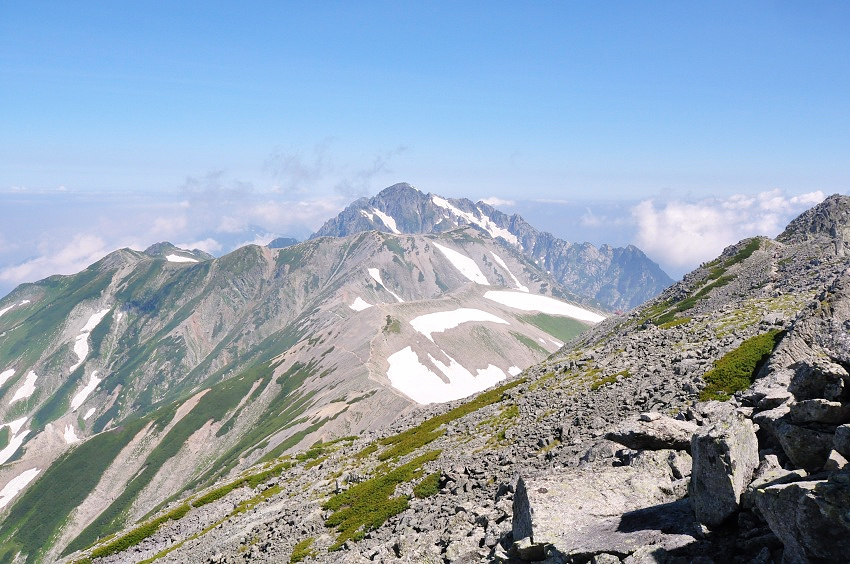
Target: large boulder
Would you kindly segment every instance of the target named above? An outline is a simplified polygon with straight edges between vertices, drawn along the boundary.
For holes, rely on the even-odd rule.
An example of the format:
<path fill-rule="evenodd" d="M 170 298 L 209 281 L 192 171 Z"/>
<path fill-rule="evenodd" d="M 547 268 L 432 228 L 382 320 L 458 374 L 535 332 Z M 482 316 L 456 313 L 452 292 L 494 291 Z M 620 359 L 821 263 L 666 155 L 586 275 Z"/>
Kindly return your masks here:
<path fill-rule="evenodd" d="M 808 359 L 797 363 L 791 367 L 795 370 L 788 389 L 799 400 L 804 400 L 822 398 L 830 400 L 838 400 L 845 399 L 845 389 L 850 379 L 847 370 L 835 363 L 821 359 L 813 360 Z"/>
<path fill-rule="evenodd" d="M 677 420 L 657 413 L 645 413 L 622 422 L 614 429 L 606 434 L 605 438 L 635 450 L 656 450 L 669 449 L 690 451 L 691 437 L 699 427 L 693 422 Z"/>
<path fill-rule="evenodd" d="M 850 459 L 850 424 L 845 424 L 837 427 L 833 437 L 833 448 L 845 458 Z"/>
<path fill-rule="evenodd" d="M 791 404 L 789 414 L 790 418 L 793 423 L 813 423 L 840 424 L 850 422 L 850 404 L 844 404 L 819 398 L 804 400 Z"/>
<path fill-rule="evenodd" d="M 830 432 L 829 428 L 823 425 L 819 426 L 815 424 L 807 425 L 794 425 L 784 419 L 778 422 L 774 428 L 774 432 L 784 452 L 796 468 L 817 469 L 822 468 L 828 457 L 833 445 L 834 433 Z"/>
<path fill-rule="evenodd" d="M 710 527 L 719 526 L 736 512 L 740 503 L 741 496 L 759 463 L 758 452 L 758 443 L 752 422 L 738 413 L 731 413 L 713 425 L 701 428 L 693 437 L 691 451 L 693 459 L 692 477 L 690 484 L 690 495 L 695 515 L 700 522 Z"/>
<path fill-rule="evenodd" d="M 756 505 L 774 533 L 784 544 L 784 562 L 791 564 L 800 564 L 816 562 L 847 562 L 850 554 L 850 516 L 847 511 L 850 506 L 850 473 L 845 471 L 835 473 L 827 480 L 798 482 L 759 489 L 756 493 Z"/>
<path fill-rule="evenodd" d="M 659 546 L 669 550 L 692 544 L 701 535 L 685 498 L 684 479 L 678 479 L 689 455 L 672 451 L 645 451 L 637 455 L 630 466 L 574 469 L 567 473 L 550 473 L 545 476 L 518 480 L 513 501 L 513 536 L 523 554 L 542 557 L 544 548 L 564 557 L 589 559 L 592 555 L 605 553 L 630 554 L 644 546 Z"/>

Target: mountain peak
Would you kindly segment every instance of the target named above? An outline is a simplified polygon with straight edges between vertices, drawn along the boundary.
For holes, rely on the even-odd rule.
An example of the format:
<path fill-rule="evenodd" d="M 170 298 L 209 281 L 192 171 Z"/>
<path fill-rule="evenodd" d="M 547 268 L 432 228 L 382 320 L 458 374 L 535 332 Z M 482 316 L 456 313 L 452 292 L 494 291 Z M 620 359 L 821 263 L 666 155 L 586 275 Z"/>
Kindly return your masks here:
<path fill-rule="evenodd" d="M 821 203 L 803 213 L 791 222 L 776 240 L 786 243 L 797 243 L 807 241 L 825 240 L 834 245 L 836 253 L 843 256 L 847 247 L 850 247 L 850 197 L 839 194 L 835 194 L 828 197 Z"/>

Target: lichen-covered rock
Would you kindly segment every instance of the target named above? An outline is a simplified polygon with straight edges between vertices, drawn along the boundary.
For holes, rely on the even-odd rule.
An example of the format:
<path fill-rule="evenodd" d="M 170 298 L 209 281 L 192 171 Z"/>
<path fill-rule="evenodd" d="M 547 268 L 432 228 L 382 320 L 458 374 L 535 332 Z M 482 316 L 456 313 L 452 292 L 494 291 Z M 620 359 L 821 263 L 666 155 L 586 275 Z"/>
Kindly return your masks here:
<path fill-rule="evenodd" d="M 822 468 L 832 448 L 834 434 L 826 427 L 795 425 L 790 423 L 783 419 L 777 423 L 774 431 L 783 450 L 796 468 L 815 469 Z"/>
<path fill-rule="evenodd" d="M 850 404 L 843 404 L 838 402 L 817 398 L 818 399 L 805 400 L 790 404 L 789 417 L 793 423 L 817 423 L 840 424 L 850 422 Z"/>
<path fill-rule="evenodd" d="M 713 425 L 702 428 L 692 437 L 692 448 L 693 466 L 690 487 L 690 495 L 695 515 L 700 522 L 711 527 L 718 526 L 735 513 L 739 506 L 741 495 L 749 482 L 755 469 L 758 465 L 758 443 L 752 422 L 736 413 L 722 419 Z"/>
<path fill-rule="evenodd" d="M 815 562 L 847 562 L 850 554 L 850 517 L 847 512 L 850 507 L 850 472 L 837 472 L 827 480 L 799 482 L 783 485 L 772 486 L 758 491 L 756 499 L 757 506 L 772 530 L 784 545 L 784 561 L 790 564 L 801 564 Z"/>

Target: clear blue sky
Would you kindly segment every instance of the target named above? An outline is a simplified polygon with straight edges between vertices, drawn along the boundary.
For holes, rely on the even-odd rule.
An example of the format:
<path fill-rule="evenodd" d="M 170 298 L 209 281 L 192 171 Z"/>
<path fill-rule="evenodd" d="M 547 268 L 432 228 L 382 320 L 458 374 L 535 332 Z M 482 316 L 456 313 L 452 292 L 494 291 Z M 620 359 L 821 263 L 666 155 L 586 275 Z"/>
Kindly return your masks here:
<path fill-rule="evenodd" d="M 0 268 L 41 257 L 51 247 L 47 230 L 101 238 L 106 249 L 122 238 L 102 225 L 124 208 L 109 207 L 117 194 L 147 195 L 151 207 L 204 194 L 239 194 L 256 203 L 313 203 L 329 217 L 343 204 L 400 180 L 445 196 L 512 200 L 521 212 L 534 200 L 635 202 L 652 198 L 659 214 L 670 201 L 701 202 L 779 190 L 785 199 L 813 192 L 847 192 L 850 178 L 850 2 L 174 2 L 0 1 L 0 245 L 19 252 L 0 256 Z M 64 203 L 69 194 L 86 194 L 88 226 L 68 215 L 39 226 L 39 210 Z M 207 224 L 188 217 L 186 239 L 220 231 L 221 213 L 206 209 Z M 641 242 L 633 208 L 618 218 L 630 226 L 610 235 L 613 242 Z M 264 228 L 281 233 L 302 230 L 292 216 L 268 216 Z M 23 213 L 39 230 L 28 255 L 20 232 Z M 20 193 L 57 193 L 52 199 L 20 205 Z M 143 245 L 162 232 L 139 231 L 123 237 Z M 257 224 L 263 215 L 246 213 L 238 219 Z M 606 232 L 594 232 L 586 238 L 601 243 Z M 574 230 L 560 235 L 579 240 L 582 233 Z M 306 213 L 307 225 L 320 220 Z"/>

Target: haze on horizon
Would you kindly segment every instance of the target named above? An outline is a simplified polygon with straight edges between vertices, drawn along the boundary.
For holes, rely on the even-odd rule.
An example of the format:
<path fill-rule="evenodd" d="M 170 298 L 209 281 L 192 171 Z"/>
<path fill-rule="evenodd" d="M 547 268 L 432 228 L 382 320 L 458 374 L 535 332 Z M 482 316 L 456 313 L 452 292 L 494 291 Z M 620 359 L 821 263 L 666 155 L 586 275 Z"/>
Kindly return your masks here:
<path fill-rule="evenodd" d="M 842 2 L 654 3 L 430 3 L 426 6 L 389 3 L 235 4 L 195 1 L 169 5 L 97 2 L 3 3 L 0 16 L 0 297 L 22 282 L 79 270 L 124 245 L 139 249 L 163 240 L 220 254 L 243 242 L 266 242 L 272 235 L 306 236 L 356 198 L 403 180 L 428 193 L 485 200 L 567 240 L 638 246 L 675 278 L 747 235 L 776 235 L 792 217 L 829 195 L 850 189 L 850 5 Z"/>

